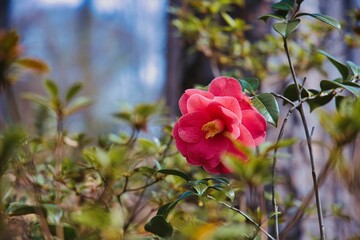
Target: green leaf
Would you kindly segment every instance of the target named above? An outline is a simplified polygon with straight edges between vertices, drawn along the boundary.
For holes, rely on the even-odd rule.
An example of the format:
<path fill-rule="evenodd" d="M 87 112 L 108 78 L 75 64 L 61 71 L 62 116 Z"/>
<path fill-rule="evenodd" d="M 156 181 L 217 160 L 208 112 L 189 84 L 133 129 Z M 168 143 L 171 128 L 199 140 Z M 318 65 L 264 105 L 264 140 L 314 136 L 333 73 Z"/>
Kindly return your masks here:
<path fill-rule="evenodd" d="M 292 102 L 300 100 L 298 98 L 298 94 L 297 89 L 295 84 L 290 84 L 284 91 L 284 97 L 292 101 Z M 311 94 L 312 93 L 308 91 L 304 88 L 302 88 L 301 94 L 301 98 L 305 98 L 310 96 Z M 285 101 L 283 103 L 284 105 L 288 103 L 289 102 Z M 300 85 L 299 88 L 301 87 Z"/>
<path fill-rule="evenodd" d="M 355 96 L 359 98 L 360 96 L 360 85 L 357 84 L 352 82 L 345 82 L 341 83 L 337 81 L 322 80 L 320 83 L 320 86 L 322 90 L 327 90 L 339 88 L 343 88 L 355 95 Z"/>
<path fill-rule="evenodd" d="M 230 183 L 229 179 L 228 179 L 224 177 L 212 177 L 208 178 L 204 178 L 203 180 L 208 181 L 210 180 L 219 182 L 225 184 L 230 184 Z"/>
<path fill-rule="evenodd" d="M 49 228 L 52 235 L 55 236 L 57 235 L 57 230 L 58 228 L 62 229 L 64 236 L 64 240 L 75 240 L 76 238 L 76 230 L 73 228 L 69 226 L 63 225 L 55 225 L 51 224 L 50 226 L 49 224 Z"/>
<path fill-rule="evenodd" d="M 44 106 L 49 109 L 53 109 L 52 108 L 50 104 L 49 100 L 42 96 L 37 94 L 31 93 L 24 93 L 26 94 L 22 94 L 22 98 L 29 100 L 37 104 Z"/>
<path fill-rule="evenodd" d="M 230 27 L 236 27 L 236 22 L 230 15 L 225 12 L 222 12 L 221 15 L 226 22 Z"/>
<path fill-rule="evenodd" d="M 294 1 L 292 0 L 282 0 L 282 1 L 275 3 L 271 5 L 272 8 L 278 10 L 288 11 L 293 9 Z"/>
<path fill-rule="evenodd" d="M 255 91 L 258 89 L 259 85 L 259 80 L 256 78 L 243 78 L 245 79 L 240 79 L 239 81 L 243 89 L 245 89 L 250 93 L 254 95 L 255 95 Z"/>
<path fill-rule="evenodd" d="M 347 64 L 350 69 L 353 73 L 354 76 L 357 77 L 360 75 L 360 66 L 351 61 L 347 61 Z"/>
<path fill-rule="evenodd" d="M 300 23 L 300 19 L 297 19 L 290 21 L 287 23 L 286 22 L 276 23 L 273 26 L 274 30 L 280 34 L 283 38 L 287 38 L 292 32 L 296 30 Z"/>
<path fill-rule="evenodd" d="M 79 97 L 75 99 L 70 105 L 65 108 L 64 113 L 65 116 L 69 116 L 84 109 L 85 108 L 90 107 L 88 106 L 92 105 L 92 101 L 90 98 L 86 97 Z"/>
<path fill-rule="evenodd" d="M 7 208 L 6 213 L 10 216 L 19 216 L 31 214 L 38 214 L 41 212 L 44 216 L 45 218 L 47 215 L 47 210 L 43 207 L 27 205 L 15 203 L 13 203 Z"/>
<path fill-rule="evenodd" d="M 182 178 L 188 182 L 189 181 L 191 181 L 191 177 L 187 174 L 179 170 L 171 169 L 161 169 L 156 172 L 161 173 L 171 175 L 177 176 Z"/>
<path fill-rule="evenodd" d="M 336 19 L 327 15 L 320 14 L 316 13 L 301 13 L 297 15 L 298 17 L 303 16 L 309 16 L 314 18 L 331 26 L 335 28 L 340 31 L 341 31 L 341 26 L 340 22 Z"/>
<path fill-rule="evenodd" d="M 287 23 L 283 22 L 280 23 L 276 23 L 273 25 L 273 29 L 277 32 L 284 38 L 288 37 L 286 35 Z"/>
<path fill-rule="evenodd" d="M 297 29 L 300 23 L 300 19 L 295 19 L 293 20 L 288 22 L 286 30 L 286 36 L 288 36 L 294 31 Z"/>
<path fill-rule="evenodd" d="M 311 112 L 315 109 L 319 107 L 323 106 L 328 103 L 332 100 L 334 96 L 333 94 L 329 94 L 323 95 L 320 93 L 319 95 L 312 99 L 310 99 L 306 102 L 308 103 L 310 108 L 310 112 Z"/>
<path fill-rule="evenodd" d="M 322 50 L 318 50 L 319 53 L 327 57 L 330 62 L 335 66 L 341 75 L 343 79 L 343 80 L 347 80 L 349 76 L 349 69 L 346 65 L 342 63 L 333 56 L 330 54 Z"/>
<path fill-rule="evenodd" d="M 197 195 L 194 192 L 190 191 L 186 191 L 186 192 L 182 194 L 178 197 L 176 201 L 168 203 L 162 206 L 158 209 L 157 215 L 161 215 L 165 217 L 166 218 L 171 210 L 174 209 L 177 204 L 182 200 L 188 197 L 195 196 Z"/>
<path fill-rule="evenodd" d="M 192 187 L 196 190 L 196 191 L 199 196 L 202 196 L 205 192 L 206 194 L 207 188 L 208 190 L 208 185 L 206 184 L 200 183 Z"/>
<path fill-rule="evenodd" d="M 73 99 L 74 96 L 78 94 L 83 87 L 82 83 L 79 82 L 74 84 L 67 90 L 65 98 L 67 102 L 68 102 Z"/>
<path fill-rule="evenodd" d="M 265 117 L 266 121 L 275 126 L 277 126 L 277 123 L 279 115 L 279 109 L 278 104 L 275 98 L 272 94 L 268 93 L 264 93 L 256 96 L 252 99 L 252 103 L 255 108 Z"/>
<path fill-rule="evenodd" d="M 58 96 L 59 91 L 58 87 L 55 82 L 50 79 L 46 79 L 45 82 L 45 87 L 49 94 L 51 96 L 55 98 L 59 97 Z"/>
<path fill-rule="evenodd" d="M 170 223 L 167 222 L 165 218 L 161 215 L 157 215 L 151 219 L 144 227 L 146 231 L 150 232 L 159 236 L 163 238 L 168 238 L 172 236 L 173 232 L 173 228 Z"/>
<path fill-rule="evenodd" d="M 258 17 L 259 20 L 264 20 L 262 21 L 267 22 L 268 19 L 271 18 L 282 21 L 283 21 L 287 20 L 283 17 L 283 14 L 278 14 L 272 13 L 274 14 L 268 14 Z"/>
<path fill-rule="evenodd" d="M 50 70 L 47 64 L 44 62 L 40 60 L 31 58 L 20 58 L 22 59 L 17 59 L 15 62 L 15 64 L 19 65 L 19 66 L 33 70 L 39 73 L 46 73 L 50 71 Z"/>

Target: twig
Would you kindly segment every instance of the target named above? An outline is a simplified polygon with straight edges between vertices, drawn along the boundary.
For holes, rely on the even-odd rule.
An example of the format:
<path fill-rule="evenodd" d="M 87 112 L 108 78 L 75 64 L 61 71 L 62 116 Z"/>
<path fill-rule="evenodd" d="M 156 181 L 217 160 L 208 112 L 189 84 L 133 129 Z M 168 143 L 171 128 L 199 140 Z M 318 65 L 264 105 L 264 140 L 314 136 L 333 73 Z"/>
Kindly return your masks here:
<path fill-rule="evenodd" d="M 310 135 L 306 117 L 305 116 L 303 106 L 301 100 L 300 104 L 298 108 L 297 108 L 301 117 L 302 122 L 306 137 L 309 154 L 311 166 L 312 176 L 315 195 L 317 211 L 320 234 L 320 236 L 321 240 L 325 240 L 325 231 L 323 222 L 323 218 L 322 214 L 320 197 L 319 193 L 316 173 L 312 147 L 311 140 L 311 135 Z M 298 95 L 298 99 L 300 100 L 301 98 L 301 91 L 299 87 L 298 83 L 293 64 L 292 63 L 290 55 L 286 38 L 283 38 L 284 43 L 284 47 L 291 73 Z"/>
<path fill-rule="evenodd" d="M 297 222 L 303 217 L 306 207 L 309 205 L 313 197 L 315 192 L 313 187 L 313 189 L 306 196 L 302 201 L 302 203 L 300 207 L 299 207 L 294 215 L 284 228 L 280 235 L 281 239 L 284 239 L 291 229 L 295 224 Z M 335 163 L 336 157 L 333 156 L 337 156 L 339 149 L 335 148 L 330 155 L 330 156 L 327 162 L 319 174 L 317 181 L 319 186 L 320 186 L 325 182 L 326 178 L 328 175 L 328 173 Z"/>
<path fill-rule="evenodd" d="M 236 208 L 232 206 L 225 202 L 216 200 L 215 198 L 209 195 L 207 195 L 207 198 L 212 200 L 216 201 L 226 207 L 242 215 L 243 217 L 254 225 L 269 238 L 272 240 L 277 240 L 273 237 L 264 229 L 256 222 L 250 217 L 245 213 L 239 209 Z"/>
<path fill-rule="evenodd" d="M 274 152 L 273 162 L 272 169 L 272 183 L 271 187 L 272 193 L 272 200 L 273 210 L 275 214 L 275 225 L 274 227 L 276 239 L 279 239 L 279 230 L 278 211 L 278 205 L 277 207 L 275 192 L 276 194 L 275 188 L 276 174 L 277 154 L 278 148 L 279 147 L 275 147 Z M 285 127 L 288 120 L 291 115 L 296 108 L 295 104 L 288 112 L 283 122 L 276 142 L 276 146 L 278 144 L 282 137 L 283 136 Z"/>

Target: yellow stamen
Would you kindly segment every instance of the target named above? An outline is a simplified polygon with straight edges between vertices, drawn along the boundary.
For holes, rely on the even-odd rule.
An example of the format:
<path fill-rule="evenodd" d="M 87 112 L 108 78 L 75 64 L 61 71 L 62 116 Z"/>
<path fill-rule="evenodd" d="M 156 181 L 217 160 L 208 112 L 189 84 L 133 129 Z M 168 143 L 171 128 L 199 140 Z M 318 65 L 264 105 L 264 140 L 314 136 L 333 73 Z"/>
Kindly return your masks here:
<path fill-rule="evenodd" d="M 225 126 L 224 122 L 218 119 L 216 119 L 207 123 L 202 126 L 201 130 L 206 132 L 205 138 L 208 139 L 213 137 L 219 133 L 220 133 L 224 130 Z"/>

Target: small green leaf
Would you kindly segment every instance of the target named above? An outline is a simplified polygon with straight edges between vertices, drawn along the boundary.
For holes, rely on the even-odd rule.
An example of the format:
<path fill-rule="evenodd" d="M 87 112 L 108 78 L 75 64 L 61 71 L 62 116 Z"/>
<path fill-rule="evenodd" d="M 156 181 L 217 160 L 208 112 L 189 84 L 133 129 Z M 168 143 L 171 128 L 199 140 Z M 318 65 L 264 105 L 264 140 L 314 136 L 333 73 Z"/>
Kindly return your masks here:
<path fill-rule="evenodd" d="M 37 94 L 31 93 L 24 93 L 26 94 L 22 94 L 22 98 L 29 100 L 37 104 L 44 106 L 49 109 L 52 109 L 50 105 L 50 104 L 49 100 L 42 96 Z"/>
<path fill-rule="evenodd" d="M 288 22 L 286 30 L 286 36 L 288 36 L 294 31 L 297 29 L 300 23 L 300 19 L 295 19 L 293 20 Z"/>
<path fill-rule="evenodd" d="M 295 84 L 290 84 L 284 91 L 284 97 L 294 102 L 299 100 L 297 89 Z M 304 88 L 302 88 L 301 94 L 301 98 L 305 98 L 310 96 L 311 92 L 308 91 Z M 284 105 L 288 103 L 289 102 L 285 101 L 283 103 Z M 300 86 L 299 87 L 300 89 Z"/>
<path fill-rule="evenodd" d="M 274 30 L 280 34 L 283 38 L 287 38 L 292 32 L 296 30 L 300 23 L 300 19 L 297 19 L 290 21 L 287 23 L 286 22 L 276 23 L 273 26 Z"/>
<path fill-rule="evenodd" d="M 222 12 L 221 15 L 226 22 L 230 27 L 236 27 L 236 22 L 230 15 L 225 12 Z"/>
<path fill-rule="evenodd" d="M 173 228 L 170 223 L 167 222 L 165 218 L 161 215 L 157 215 L 151 219 L 144 227 L 146 231 L 150 232 L 159 236 L 163 238 L 168 238 L 172 236 L 173 232 Z"/>
<path fill-rule="evenodd" d="M 279 23 L 275 23 L 273 26 L 273 29 L 277 32 L 284 38 L 288 37 L 286 35 L 286 33 L 287 23 L 283 22 Z"/>
<path fill-rule="evenodd" d="M 255 95 L 254 91 L 255 92 L 258 89 L 259 85 L 259 79 L 255 78 L 243 78 L 245 79 L 240 79 L 239 81 L 243 89 L 245 89 L 251 93 Z"/>
<path fill-rule="evenodd" d="M 79 82 L 74 84 L 67 90 L 65 98 L 67 102 L 68 102 L 73 99 L 74 96 L 78 94 L 83 87 L 82 83 Z"/>
<path fill-rule="evenodd" d="M 51 96 L 55 98 L 59 97 L 58 96 L 59 91 L 58 87 L 55 82 L 50 79 L 46 79 L 45 81 L 45 85 L 46 89 L 50 95 Z"/>
<path fill-rule="evenodd" d="M 171 175 L 177 176 L 182 178 L 188 182 L 189 181 L 191 181 L 191 177 L 187 174 L 179 170 L 171 169 L 161 169 L 156 172 L 161 173 Z"/>
<path fill-rule="evenodd" d="M 341 26 L 340 22 L 336 19 L 332 17 L 323 14 L 313 13 L 301 13 L 297 15 L 298 17 L 303 16 L 309 16 L 314 18 L 331 26 L 335 28 L 340 31 L 341 31 Z"/>
<path fill-rule="evenodd" d="M 272 94 L 268 93 L 264 93 L 256 96 L 252 99 L 252 103 L 255 108 L 265 117 L 266 121 L 275 126 L 277 126 L 277 123 L 279 115 L 279 109 L 278 104 L 275 98 Z"/>
<path fill-rule="evenodd" d="M 75 99 L 70 105 L 65 108 L 64 113 L 65 116 L 69 116 L 84 109 L 85 108 L 89 107 L 92 103 L 92 101 L 90 98 L 86 97 L 79 97 Z"/>
<path fill-rule="evenodd" d="M 327 57 L 331 63 L 335 66 L 340 73 L 343 79 L 343 80 L 347 80 L 349 76 L 349 69 L 346 65 L 342 63 L 333 56 L 330 54 L 322 50 L 318 50 L 319 53 Z"/>
<path fill-rule="evenodd" d="M 196 190 L 196 191 L 199 196 L 202 196 L 205 192 L 206 194 L 207 188 L 208 190 L 208 185 L 206 184 L 201 183 L 192 187 Z"/>

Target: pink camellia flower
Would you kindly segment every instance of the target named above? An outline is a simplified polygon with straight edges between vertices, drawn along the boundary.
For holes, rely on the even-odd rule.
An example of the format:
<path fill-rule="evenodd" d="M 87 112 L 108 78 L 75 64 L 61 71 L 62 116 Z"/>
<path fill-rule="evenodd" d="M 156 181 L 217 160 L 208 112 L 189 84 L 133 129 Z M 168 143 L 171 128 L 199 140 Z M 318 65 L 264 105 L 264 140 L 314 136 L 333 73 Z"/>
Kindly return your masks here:
<path fill-rule="evenodd" d="M 240 83 L 236 79 L 221 76 L 216 78 L 210 83 L 208 91 L 193 89 L 186 90 L 179 100 L 179 105 L 182 115 L 176 123 L 173 130 L 173 134 L 177 148 L 180 152 L 187 160 L 190 165 L 201 166 L 207 171 L 211 173 L 227 173 L 232 172 L 224 166 L 221 161 L 223 155 L 228 152 L 239 155 L 239 159 L 246 161 L 246 157 L 234 146 L 234 141 L 238 141 L 242 144 L 249 147 L 254 147 L 264 142 L 266 135 L 266 130 L 267 124 L 264 118 L 251 104 L 250 98 L 243 93 Z"/>

